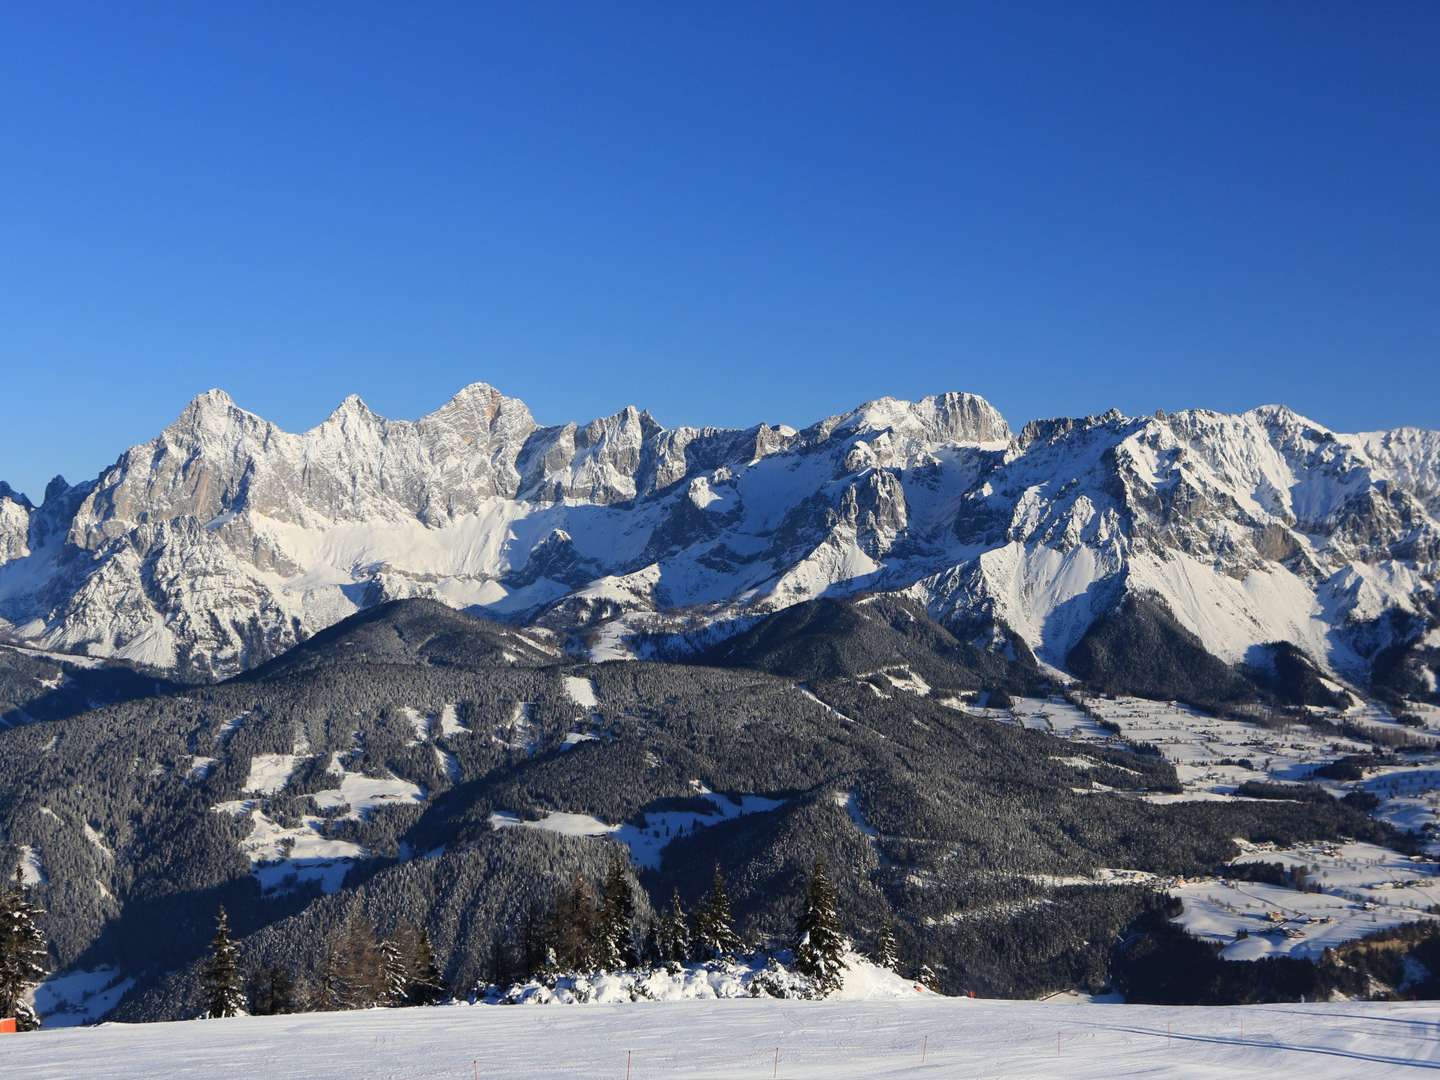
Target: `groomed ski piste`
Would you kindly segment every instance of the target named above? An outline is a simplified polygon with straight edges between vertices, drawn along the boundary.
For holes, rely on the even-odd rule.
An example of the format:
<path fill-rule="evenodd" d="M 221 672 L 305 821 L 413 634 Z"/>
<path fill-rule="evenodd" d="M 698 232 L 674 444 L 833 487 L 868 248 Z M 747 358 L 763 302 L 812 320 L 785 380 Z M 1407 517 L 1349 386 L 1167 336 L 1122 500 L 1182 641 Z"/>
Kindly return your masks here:
<path fill-rule="evenodd" d="M 1305 1075 L 1307 1080 L 1418 1075 L 1440 1067 L 1440 1007 L 1433 1003 L 1340 1003 L 1230 1007 L 1173 1007 L 974 1000 L 920 995 L 907 999 L 852 1001 L 720 1000 L 579 1006 L 454 1006 L 82 1028 L 3 1037 L 0 1072 L 12 1080 L 156 1080 L 203 1077 L 207 1080 L 575 1080 L 761 1080 L 847 1080 L 851 1078 L 943 1078 L 1113 1080 L 1117 1077 L 1269 1078 Z"/>
<path fill-rule="evenodd" d="M 1112 1080 L 1116 1077 L 1226 1078 L 1304 1075 L 1309 1079 L 1416 1075 L 1420 1069 L 1440 1069 L 1440 1004 L 1341 1002 L 1232 1007 L 1170 1007 L 1111 1004 L 1069 993 L 1041 1002 L 943 997 L 850 952 L 842 989 L 824 1001 L 754 996 L 756 980 L 768 979 L 774 993 L 798 990 L 794 975 L 754 962 L 562 977 L 550 984 L 520 983 L 506 995 L 514 1004 L 486 1003 L 60 1029 L 7 1037 L 0 1045 L 0 1074 L 8 1080 L 199 1080 L 621 1080 L 781 1080 L 838 1080 L 899 1077 Z"/>

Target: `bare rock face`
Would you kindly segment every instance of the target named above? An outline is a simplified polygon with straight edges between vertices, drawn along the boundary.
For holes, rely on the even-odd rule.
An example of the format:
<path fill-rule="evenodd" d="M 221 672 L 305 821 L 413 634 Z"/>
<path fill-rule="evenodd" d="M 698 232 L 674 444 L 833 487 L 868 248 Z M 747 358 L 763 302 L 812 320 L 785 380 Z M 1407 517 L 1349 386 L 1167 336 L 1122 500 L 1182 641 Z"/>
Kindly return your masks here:
<path fill-rule="evenodd" d="M 381 418 L 353 395 L 311 431 L 287 433 L 213 390 L 196 398 L 157 438 L 127 451 L 96 480 L 73 487 L 57 479 L 40 507 L 0 484 L 0 632 L 50 647 L 127 658 L 201 679 L 249 668 L 353 612 L 390 597 L 427 596 L 499 617 L 571 632 L 598 656 L 626 656 L 634 633 L 730 626 L 807 599 L 870 592 L 901 593 L 973 640 L 1024 648 L 1059 666 L 1097 620 L 1137 595 L 1157 603 L 1211 654 L 1230 664 L 1261 643 L 1288 641 L 1329 676 L 1365 682 L 1378 655 L 1429 656 L 1440 549 L 1440 433 L 1413 430 L 1340 435 L 1276 405 L 1233 416 L 1199 410 L 1132 418 L 1119 413 L 1029 422 L 1017 436 L 983 397 L 954 392 L 907 402 L 884 397 L 806 427 L 667 428 L 636 407 L 584 424 L 540 426 L 523 403 L 477 382 L 414 422 Z"/>
<path fill-rule="evenodd" d="M 0 481 L 0 564 L 29 555 L 29 526 L 34 507 L 24 495 L 14 491 L 8 484 Z"/>

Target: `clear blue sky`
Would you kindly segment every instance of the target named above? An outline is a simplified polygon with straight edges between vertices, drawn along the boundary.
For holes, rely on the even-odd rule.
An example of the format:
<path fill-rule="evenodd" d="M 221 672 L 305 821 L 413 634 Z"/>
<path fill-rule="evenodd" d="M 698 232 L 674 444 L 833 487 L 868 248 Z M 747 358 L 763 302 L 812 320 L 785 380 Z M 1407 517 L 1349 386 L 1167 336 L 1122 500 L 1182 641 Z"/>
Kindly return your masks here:
<path fill-rule="evenodd" d="M 196 391 L 220 385 L 246 406 L 296 431 L 317 423 L 350 391 L 387 416 L 417 417 L 476 379 L 526 399 L 541 422 L 590 418 L 636 402 L 667 423 L 806 422 L 871 397 L 966 389 L 988 396 L 1016 425 L 1034 416 L 1195 406 L 1237 409 L 1279 399 L 1341 430 L 1440 421 L 1440 3 L 815 3 L 87 3 L 11 0 L 0 14 L 0 473 L 35 496 L 54 471 L 81 480 L 161 429 Z"/>

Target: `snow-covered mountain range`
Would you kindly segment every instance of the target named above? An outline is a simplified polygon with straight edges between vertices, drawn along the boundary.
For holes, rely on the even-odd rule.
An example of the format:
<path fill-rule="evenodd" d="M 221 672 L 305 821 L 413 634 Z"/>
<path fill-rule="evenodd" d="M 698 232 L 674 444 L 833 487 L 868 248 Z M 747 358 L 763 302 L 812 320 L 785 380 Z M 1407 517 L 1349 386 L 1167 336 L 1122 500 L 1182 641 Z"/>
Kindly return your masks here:
<path fill-rule="evenodd" d="M 666 428 L 635 407 L 585 425 L 538 426 L 524 403 L 477 383 L 419 421 L 384 420 L 352 395 L 314 430 L 292 434 L 241 408 L 218 389 L 198 396 L 157 438 L 127 451 L 95 480 L 72 486 L 56 478 L 39 506 L 0 483 L 0 632 L 42 648 L 127 659 L 191 677 L 218 677 L 251 667 L 361 608 L 395 597 L 432 596 L 457 607 L 561 632 L 598 660 L 675 644 L 709 645 L 772 612 L 818 597 L 893 591 L 919 603 L 957 635 L 1064 669 L 1077 642 L 1131 597 L 1161 603 L 1180 626 L 1225 663 L 1261 661 L 1265 643 L 1293 642 L 1329 677 L 1365 686 L 1383 669 L 1415 694 L 1434 693 L 1440 529 L 1440 433 L 1412 429 L 1340 435 L 1277 405 L 1232 415 L 1197 410 L 1135 418 L 1118 414 L 1032 422 L 1016 433 L 982 397 L 954 392 L 913 402 L 881 399 L 806 427 Z"/>

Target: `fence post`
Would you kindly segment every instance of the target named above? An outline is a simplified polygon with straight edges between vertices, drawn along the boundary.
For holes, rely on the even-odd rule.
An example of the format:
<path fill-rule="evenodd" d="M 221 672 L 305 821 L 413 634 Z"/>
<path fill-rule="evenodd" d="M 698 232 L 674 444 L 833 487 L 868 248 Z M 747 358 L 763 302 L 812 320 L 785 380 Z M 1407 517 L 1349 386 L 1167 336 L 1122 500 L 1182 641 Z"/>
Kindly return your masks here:
<path fill-rule="evenodd" d="M 774 1061 L 772 1069 L 772 1079 L 778 1076 L 778 1060 L 779 1048 L 776 1046 L 774 1053 Z"/>
<path fill-rule="evenodd" d="M 626 1080 L 630 1080 L 631 1074 L 631 1069 L 632 1051 L 627 1049 Z"/>

